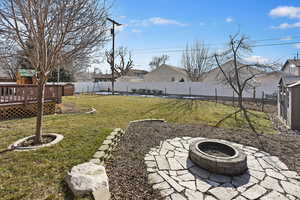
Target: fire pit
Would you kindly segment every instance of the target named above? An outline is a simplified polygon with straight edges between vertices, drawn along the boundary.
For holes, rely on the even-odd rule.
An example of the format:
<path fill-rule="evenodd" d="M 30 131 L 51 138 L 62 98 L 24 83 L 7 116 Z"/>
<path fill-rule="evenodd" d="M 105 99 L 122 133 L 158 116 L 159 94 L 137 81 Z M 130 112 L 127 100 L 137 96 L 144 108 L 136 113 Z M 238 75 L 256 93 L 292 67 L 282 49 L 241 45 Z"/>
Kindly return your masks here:
<path fill-rule="evenodd" d="M 204 140 L 198 140 L 194 142 L 190 145 L 189 152 L 189 156 L 192 161 L 198 166 L 207 170 L 214 173 L 226 175 L 239 175 L 243 173 L 247 170 L 247 157 L 242 151 L 226 142 L 218 140 L 212 140 L 206 139 Z"/>

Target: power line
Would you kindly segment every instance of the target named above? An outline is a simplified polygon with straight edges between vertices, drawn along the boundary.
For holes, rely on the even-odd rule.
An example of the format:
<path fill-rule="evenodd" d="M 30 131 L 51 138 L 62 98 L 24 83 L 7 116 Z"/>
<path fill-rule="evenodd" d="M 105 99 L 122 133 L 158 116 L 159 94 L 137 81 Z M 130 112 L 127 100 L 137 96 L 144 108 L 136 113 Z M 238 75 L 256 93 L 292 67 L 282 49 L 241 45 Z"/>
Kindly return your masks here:
<path fill-rule="evenodd" d="M 181 49 L 185 47 L 176 47 L 165 48 L 159 47 L 161 48 L 152 48 L 138 49 L 134 49 L 131 51 L 136 52 L 149 51 L 156 50 L 160 50 L 174 52 L 182 51 L 183 50 Z M 283 41 L 285 39 L 284 36 L 283 37 L 274 38 L 270 38 L 254 40 L 250 40 L 250 42 L 255 43 L 255 42 L 270 41 L 278 40 Z M 207 46 L 222 46 L 228 44 L 226 43 L 209 43 L 207 44 L 203 43 Z M 294 40 L 296 38 L 300 38 L 300 36 L 298 35 L 296 36 L 285 36 L 287 38 L 289 37 L 292 38 L 288 40 Z M 266 46 L 269 44 L 263 44 L 259 45 L 260 44 L 256 45 L 252 45 L 252 47 L 262 46 Z M 276 46 L 272 44 L 271 44 L 271 46 Z M 299 42 L 295 43 L 298 44 L 298 43 Z M 279 45 L 281 44 L 280 42 Z M 281 43 L 284 44 L 286 43 Z"/>
<path fill-rule="evenodd" d="M 135 50 L 132 51 L 136 54 L 145 54 L 162 53 L 180 53 L 186 51 L 192 51 L 196 49 L 185 50 L 187 49 L 175 49 L 171 50 L 165 49 L 160 50 L 162 51 L 150 51 L 146 52 L 140 51 L 141 52 L 137 51 L 133 51 Z M 298 42 L 293 42 L 277 43 L 264 44 L 250 45 L 250 47 L 254 48 L 261 47 L 278 46 L 283 46 L 287 45 L 300 44 L 300 41 L 296 41 Z"/>

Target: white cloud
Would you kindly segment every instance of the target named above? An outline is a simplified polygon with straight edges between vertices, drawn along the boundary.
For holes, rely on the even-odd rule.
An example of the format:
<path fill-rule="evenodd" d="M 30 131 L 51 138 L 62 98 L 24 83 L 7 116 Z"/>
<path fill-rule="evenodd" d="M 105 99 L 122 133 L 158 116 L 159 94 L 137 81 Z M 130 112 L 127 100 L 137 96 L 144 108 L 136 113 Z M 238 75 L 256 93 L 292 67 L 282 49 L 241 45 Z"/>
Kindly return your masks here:
<path fill-rule="evenodd" d="M 258 63 L 263 64 L 269 62 L 269 59 L 261 56 L 251 56 L 243 59 L 246 60 L 244 61 L 251 63 Z"/>
<path fill-rule="evenodd" d="M 228 23 L 230 23 L 234 21 L 234 19 L 233 18 L 229 17 L 224 20 Z"/>
<path fill-rule="evenodd" d="M 294 39 L 290 36 L 287 36 L 282 38 L 279 40 L 286 41 L 292 40 Z"/>
<path fill-rule="evenodd" d="M 139 29 L 132 29 L 132 32 L 135 33 L 140 33 L 143 32 Z"/>
<path fill-rule="evenodd" d="M 119 19 L 124 19 L 128 17 L 124 15 L 123 16 L 119 16 Z"/>
<path fill-rule="evenodd" d="M 270 28 L 277 29 L 284 29 L 295 28 L 300 27 L 300 22 L 295 22 L 297 23 L 288 24 L 290 23 L 283 23 L 277 26 L 273 26 Z"/>
<path fill-rule="evenodd" d="M 168 19 L 157 17 L 152 17 L 154 18 L 150 18 L 149 21 L 150 22 L 153 24 L 160 25 L 175 25 L 182 26 L 186 26 L 187 24 L 179 22 L 175 20 Z"/>
<path fill-rule="evenodd" d="M 270 11 L 269 15 L 273 17 L 287 17 L 292 19 L 293 18 L 300 18 L 300 7 L 288 6 L 280 6 L 276 8 L 275 8 Z"/>
<path fill-rule="evenodd" d="M 297 44 L 294 45 L 295 48 L 300 49 L 300 44 L 299 43 Z"/>
<path fill-rule="evenodd" d="M 158 17 L 152 17 L 152 18 L 141 20 L 131 20 L 130 23 L 133 26 L 142 26 L 159 25 L 170 25 L 183 26 L 187 26 L 188 24 L 180 22 L 175 20 L 169 19 Z"/>

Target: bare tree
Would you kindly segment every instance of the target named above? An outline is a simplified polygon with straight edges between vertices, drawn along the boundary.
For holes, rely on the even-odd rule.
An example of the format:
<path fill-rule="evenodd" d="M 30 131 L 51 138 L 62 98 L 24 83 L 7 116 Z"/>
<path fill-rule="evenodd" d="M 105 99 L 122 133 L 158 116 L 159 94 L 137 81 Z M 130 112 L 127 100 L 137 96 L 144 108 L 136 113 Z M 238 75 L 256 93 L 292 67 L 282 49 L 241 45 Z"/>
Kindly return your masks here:
<path fill-rule="evenodd" d="M 3 41 L 1 42 L 0 43 L 0 65 L 1 71 L 7 75 L 10 79 L 15 80 L 16 80 L 16 76 L 18 69 L 18 61 L 19 56 L 14 54 L 16 50 L 15 46 L 12 43 Z"/>
<path fill-rule="evenodd" d="M 2 0 L 0 3 L 0 36 L 2 40 L 10 41 L 14 41 L 19 50 L 28 50 L 26 43 L 29 42 L 31 47 L 27 54 L 27 58 L 31 65 L 37 72 L 38 95 L 37 108 L 37 114 L 35 144 L 40 144 L 42 141 L 42 135 L 44 96 L 44 90 L 49 74 L 58 66 L 68 62 L 69 59 L 74 60 L 90 54 L 95 51 L 98 47 L 102 47 L 103 43 L 107 41 L 107 29 L 106 25 L 107 11 L 104 0 Z"/>
<path fill-rule="evenodd" d="M 125 47 L 119 47 L 119 48 L 116 53 L 118 57 L 117 60 L 119 60 L 119 64 L 116 64 L 115 69 L 115 73 L 116 71 L 117 76 L 123 76 L 127 74 L 133 67 L 134 66 L 132 56 L 131 57 L 131 52 Z"/>
<path fill-rule="evenodd" d="M 118 77 L 126 75 L 130 70 L 134 66 L 133 61 L 131 54 L 131 52 L 125 47 L 119 47 L 116 51 L 114 55 L 112 51 L 106 51 L 106 60 L 109 65 L 110 65 L 111 71 L 112 72 L 114 72 L 117 76 Z M 115 81 L 112 77 L 112 91 L 114 91 L 114 83 Z M 116 61 L 114 62 L 113 63 L 113 58 Z"/>
<path fill-rule="evenodd" d="M 253 113 L 249 112 L 245 107 L 243 103 L 244 92 L 248 88 L 252 88 L 254 83 L 255 83 L 254 78 L 261 74 L 273 69 L 276 65 L 276 63 L 265 64 L 259 63 L 252 63 L 242 64 L 243 58 L 247 54 L 252 52 L 252 50 L 247 37 L 238 35 L 230 36 L 230 39 L 227 50 L 220 54 L 215 54 L 214 57 L 217 65 L 221 72 L 218 78 L 223 83 L 229 85 L 234 91 L 237 95 L 238 101 L 238 105 L 239 109 L 235 112 L 226 117 L 218 122 L 217 126 L 225 120 L 230 117 L 238 113 L 242 112 L 249 126 L 253 132 L 257 133 L 257 131 L 253 124 L 250 117 Z M 223 64 L 226 63 L 226 65 Z"/>
<path fill-rule="evenodd" d="M 209 50 L 204 44 L 199 41 L 195 41 L 192 45 L 193 46 L 186 45 L 186 48 L 182 56 L 182 58 L 181 62 L 188 74 L 190 79 L 193 81 L 200 81 L 203 76 L 205 72 L 209 71 L 212 67 L 212 58 L 214 57 L 209 56 Z"/>
<path fill-rule="evenodd" d="M 149 64 L 152 70 L 157 68 L 162 65 L 166 63 L 166 62 L 169 58 L 169 56 L 167 55 L 163 55 L 158 57 L 153 57 L 150 63 Z"/>

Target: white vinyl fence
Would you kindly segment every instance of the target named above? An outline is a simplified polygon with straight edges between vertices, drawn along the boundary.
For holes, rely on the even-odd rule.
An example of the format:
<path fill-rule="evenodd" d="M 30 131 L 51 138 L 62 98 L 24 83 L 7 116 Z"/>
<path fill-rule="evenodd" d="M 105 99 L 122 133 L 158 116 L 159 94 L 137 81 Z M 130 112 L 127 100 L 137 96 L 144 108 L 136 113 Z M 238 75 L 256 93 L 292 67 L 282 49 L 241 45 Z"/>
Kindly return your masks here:
<path fill-rule="evenodd" d="M 144 89 L 147 90 L 162 90 L 163 94 L 172 95 L 184 95 L 189 96 L 193 95 L 198 96 L 207 96 L 232 97 L 233 95 L 233 91 L 230 87 L 220 84 L 209 83 L 193 82 L 143 82 L 139 83 L 125 82 L 115 82 L 115 92 L 132 92 L 132 90 Z M 76 82 L 75 85 L 75 93 L 90 92 L 111 91 L 111 82 L 100 82 L 96 83 L 90 82 Z M 255 98 L 260 98 L 268 96 L 276 96 L 277 90 L 277 85 L 263 85 L 256 88 L 254 93 L 254 89 L 249 89 L 244 92 L 244 97 L 253 98 L 255 93 Z"/>

